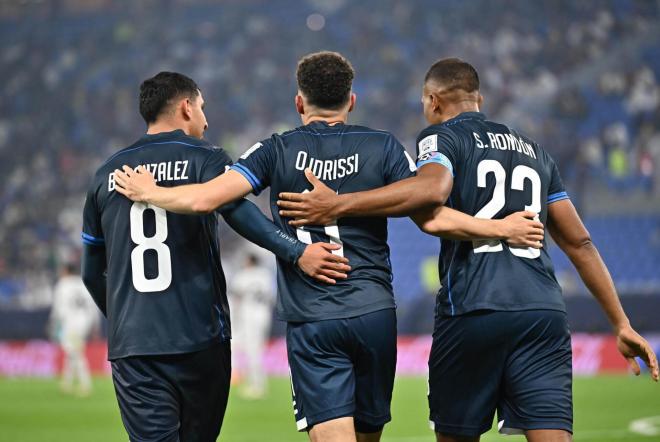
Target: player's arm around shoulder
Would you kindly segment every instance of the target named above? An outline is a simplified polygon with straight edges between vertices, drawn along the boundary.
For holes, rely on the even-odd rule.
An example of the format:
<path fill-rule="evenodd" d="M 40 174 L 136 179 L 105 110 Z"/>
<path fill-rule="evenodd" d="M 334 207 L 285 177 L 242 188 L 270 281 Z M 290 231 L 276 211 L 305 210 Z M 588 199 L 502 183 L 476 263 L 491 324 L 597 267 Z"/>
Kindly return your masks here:
<path fill-rule="evenodd" d="M 122 171 L 115 170 L 116 190 L 133 201 L 149 203 L 175 213 L 192 214 L 205 214 L 213 211 L 220 207 L 246 195 L 252 191 L 252 186 L 244 176 L 237 172 L 230 170 L 204 183 L 167 187 L 158 186 L 153 176 L 144 168 L 140 166 L 135 170 L 125 164 Z"/>
<path fill-rule="evenodd" d="M 544 235 L 544 226 L 538 219 L 536 212 L 524 211 L 514 213 L 502 219 L 482 219 L 469 215 L 446 206 L 442 206 L 427 210 L 422 210 L 410 216 L 421 230 L 428 234 L 448 239 L 464 241 L 475 240 L 506 240 L 509 246 L 541 248 Z"/>
<path fill-rule="evenodd" d="M 657 382 L 660 376 L 657 358 L 647 341 L 632 328 L 618 297 L 613 281 L 607 268 L 570 199 L 566 198 L 549 204 L 548 209 L 548 228 L 551 236 L 572 262 L 586 286 L 597 300 L 606 314 L 615 332 L 619 351 L 628 361 L 635 375 L 640 375 L 640 368 L 634 357 L 642 358 L 650 370 L 652 378 Z"/>

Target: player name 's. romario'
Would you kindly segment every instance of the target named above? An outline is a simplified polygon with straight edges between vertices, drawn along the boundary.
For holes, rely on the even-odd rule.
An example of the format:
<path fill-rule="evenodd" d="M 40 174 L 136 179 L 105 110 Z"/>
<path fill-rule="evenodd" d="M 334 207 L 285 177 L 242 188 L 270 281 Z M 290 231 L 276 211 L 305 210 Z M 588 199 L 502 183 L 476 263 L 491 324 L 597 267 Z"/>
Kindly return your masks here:
<path fill-rule="evenodd" d="M 536 155 L 531 144 L 526 142 L 521 138 L 508 133 L 503 134 L 499 133 L 486 132 L 491 144 L 485 144 L 477 133 L 473 132 L 476 144 L 478 148 L 491 148 L 495 149 L 516 151 L 527 155 L 535 159 L 536 159 Z"/>
<path fill-rule="evenodd" d="M 359 156 L 357 153 L 348 157 L 330 160 L 321 160 L 309 157 L 307 152 L 303 151 L 299 151 L 297 155 L 295 166 L 297 170 L 302 171 L 309 167 L 315 176 L 322 180 L 332 180 L 345 177 L 346 176 L 358 172 Z"/>
<path fill-rule="evenodd" d="M 180 161 L 174 161 L 145 164 L 141 165 L 145 168 L 153 175 L 156 182 L 167 181 L 187 180 L 189 178 L 187 174 L 188 164 L 188 160 L 182 160 Z M 115 187 L 114 171 L 108 175 L 108 192 L 113 191 Z"/>

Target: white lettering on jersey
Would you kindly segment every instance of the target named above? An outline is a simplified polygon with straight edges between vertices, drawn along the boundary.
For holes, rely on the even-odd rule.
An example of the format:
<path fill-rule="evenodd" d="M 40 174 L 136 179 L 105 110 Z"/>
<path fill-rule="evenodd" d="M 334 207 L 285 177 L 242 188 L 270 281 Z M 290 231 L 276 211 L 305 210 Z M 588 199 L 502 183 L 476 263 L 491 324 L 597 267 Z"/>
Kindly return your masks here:
<path fill-rule="evenodd" d="M 359 154 L 355 154 L 348 157 L 331 160 L 322 160 L 309 157 L 308 153 L 304 151 L 299 151 L 296 157 L 295 168 L 300 171 L 304 171 L 306 168 L 310 168 L 315 176 L 322 180 L 327 181 L 338 179 L 358 172 L 359 162 Z"/>

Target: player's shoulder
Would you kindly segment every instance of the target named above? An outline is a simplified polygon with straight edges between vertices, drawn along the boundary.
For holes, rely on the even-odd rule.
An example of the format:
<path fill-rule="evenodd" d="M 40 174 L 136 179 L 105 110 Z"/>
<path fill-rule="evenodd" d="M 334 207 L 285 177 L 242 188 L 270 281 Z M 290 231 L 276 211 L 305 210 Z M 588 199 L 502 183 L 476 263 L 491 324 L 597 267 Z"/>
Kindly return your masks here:
<path fill-rule="evenodd" d="M 534 139 L 523 132 L 515 128 L 501 124 L 502 126 L 506 127 L 509 132 L 517 138 L 532 147 L 537 157 L 542 159 L 548 163 L 555 163 L 552 157 L 543 147 L 543 146 Z"/>

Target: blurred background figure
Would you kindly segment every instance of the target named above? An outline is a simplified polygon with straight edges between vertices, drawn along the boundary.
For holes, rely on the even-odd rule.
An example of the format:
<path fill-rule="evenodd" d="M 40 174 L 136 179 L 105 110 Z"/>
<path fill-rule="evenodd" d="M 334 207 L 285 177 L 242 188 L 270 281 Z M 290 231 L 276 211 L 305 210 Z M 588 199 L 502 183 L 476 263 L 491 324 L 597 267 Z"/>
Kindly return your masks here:
<path fill-rule="evenodd" d="M 263 361 L 264 351 L 269 337 L 272 319 L 272 313 L 276 298 L 273 276 L 269 268 L 263 265 L 256 254 L 248 254 L 245 259 L 244 267 L 236 273 L 229 286 L 232 294 L 232 327 L 235 335 L 233 351 L 243 355 L 246 363 L 244 374 L 244 382 L 240 392 L 246 399 L 259 399 L 265 395 L 267 379 Z"/>
<path fill-rule="evenodd" d="M 99 323 L 99 312 L 76 270 L 76 266 L 70 263 L 63 267 L 60 277 L 55 285 L 53 301 L 50 319 L 50 326 L 56 342 L 60 345 L 64 353 L 63 365 L 60 383 L 61 390 L 66 393 L 73 393 L 81 396 L 87 396 L 91 393 L 92 385 L 89 367 L 85 352 L 86 344 L 95 328 Z"/>

